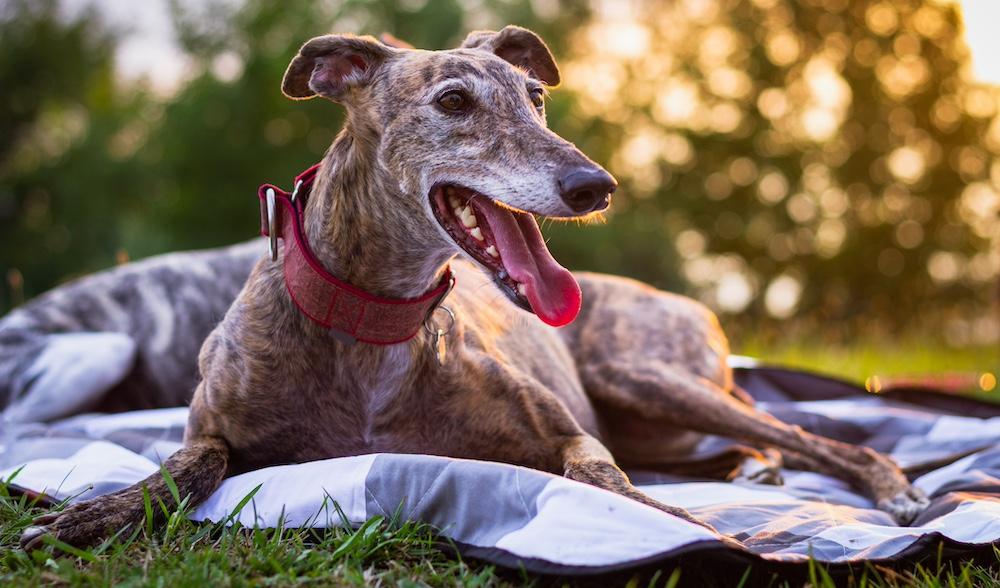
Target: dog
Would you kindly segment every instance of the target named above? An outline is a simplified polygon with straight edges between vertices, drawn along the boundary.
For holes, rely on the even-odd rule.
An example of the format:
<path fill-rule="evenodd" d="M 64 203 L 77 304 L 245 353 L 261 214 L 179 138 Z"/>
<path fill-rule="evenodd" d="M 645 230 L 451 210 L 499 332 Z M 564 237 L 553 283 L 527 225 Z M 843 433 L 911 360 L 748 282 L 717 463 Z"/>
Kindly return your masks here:
<path fill-rule="evenodd" d="M 291 196 L 271 186 L 261 187 L 262 223 L 273 253 L 257 261 L 240 293 L 203 344 L 198 361 L 201 378 L 193 397 L 183 447 L 163 463 L 180 493 L 194 506 L 209 496 L 226 476 L 272 465 L 376 452 L 418 453 L 507 462 L 558 474 L 614 492 L 707 528 L 683 509 L 654 500 L 635 488 L 618 465 L 639 465 L 669 470 L 707 433 L 734 438 L 750 444 L 707 465 L 727 477 L 780 456 L 788 465 L 833 474 L 855 485 L 904 525 L 929 505 L 892 460 L 872 450 L 819 437 L 754 409 L 734 385 L 726 361 L 729 346 L 715 316 L 698 303 L 624 278 L 568 272 L 549 254 L 534 218 L 582 218 L 606 209 L 617 184 L 611 175 L 545 126 L 545 92 L 560 83 L 559 69 L 542 39 L 526 29 L 508 25 L 500 31 L 474 31 L 457 50 L 429 51 L 392 47 L 368 37 L 327 34 L 304 43 L 281 81 L 284 94 L 293 99 L 326 98 L 347 108 L 345 125 L 320 164 L 300 177 Z M 85 545 L 144 519 L 143 493 L 172 506 L 171 492 L 160 473 L 136 485 L 39 518 L 22 536 L 22 546 L 32 550 L 46 533 L 72 545 Z"/>

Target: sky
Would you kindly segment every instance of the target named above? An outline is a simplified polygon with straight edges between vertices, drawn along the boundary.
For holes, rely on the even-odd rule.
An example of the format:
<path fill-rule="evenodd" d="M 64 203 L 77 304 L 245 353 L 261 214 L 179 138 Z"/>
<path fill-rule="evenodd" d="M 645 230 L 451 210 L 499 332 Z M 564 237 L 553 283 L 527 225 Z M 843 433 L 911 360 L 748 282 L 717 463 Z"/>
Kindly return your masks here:
<path fill-rule="evenodd" d="M 161 93 L 169 93 L 178 87 L 188 69 L 188 65 L 183 54 L 176 46 L 166 0 L 61 0 L 61 10 L 69 20 L 93 6 L 111 26 L 127 31 L 117 51 L 116 60 L 119 73 L 128 80 L 143 77 L 148 78 L 153 88 Z"/>

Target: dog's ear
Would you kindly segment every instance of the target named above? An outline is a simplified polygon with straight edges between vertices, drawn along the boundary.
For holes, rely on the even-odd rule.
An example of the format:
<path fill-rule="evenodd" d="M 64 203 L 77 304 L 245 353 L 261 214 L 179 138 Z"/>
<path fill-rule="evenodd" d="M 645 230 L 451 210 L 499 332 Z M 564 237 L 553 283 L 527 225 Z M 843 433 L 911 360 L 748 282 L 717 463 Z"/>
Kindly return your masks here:
<path fill-rule="evenodd" d="M 283 78 L 282 91 L 287 97 L 298 100 L 313 98 L 318 95 L 334 101 L 342 101 L 349 90 L 370 80 L 374 71 L 393 55 L 396 50 L 369 36 L 339 35 L 332 34 L 314 38 L 304 44 L 290 63 Z"/>
<path fill-rule="evenodd" d="M 534 77 L 546 85 L 553 87 L 560 83 L 559 70 L 549 49 L 539 36 L 527 29 L 509 24 L 498 32 L 490 31 L 473 31 L 466 38 L 460 47 L 467 48 L 477 48 L 493 52 L 499 57 L 516 66 L 524 68 Z"/>

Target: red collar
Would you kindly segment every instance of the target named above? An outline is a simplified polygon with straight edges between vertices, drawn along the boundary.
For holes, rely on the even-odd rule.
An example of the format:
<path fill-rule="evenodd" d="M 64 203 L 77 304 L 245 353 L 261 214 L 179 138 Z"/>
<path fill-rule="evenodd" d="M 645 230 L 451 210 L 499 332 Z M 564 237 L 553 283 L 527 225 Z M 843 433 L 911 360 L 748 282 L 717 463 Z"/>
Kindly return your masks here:
<path fill-rule="evenodd" d="M 293 301 L 303 314 L 319 325 L 329 329 L 334 337 L 345 343 L 361 342 L 383 345 L 405 342 L 415 336 L 428 316 L 447 295 L 454 284 L 454 278 L 448 268 L 437 286 L 420 297 L 409 299 L 396 299 L 377 296 L 339 279 L 329 273 L 316 258 L 309 247 L 302 225 L 303 212 L 320 164 L 316 164 L 295 177 L 295 190 L 290 194 L 271 184 L 262 184 L 258 190 L 261 208 L 261 234 L 270 238 L 269 247 L 273 261 L 278 258 L 277 239 L 282 238 L 285 243 L 283 265 L 286 287 Z"/>

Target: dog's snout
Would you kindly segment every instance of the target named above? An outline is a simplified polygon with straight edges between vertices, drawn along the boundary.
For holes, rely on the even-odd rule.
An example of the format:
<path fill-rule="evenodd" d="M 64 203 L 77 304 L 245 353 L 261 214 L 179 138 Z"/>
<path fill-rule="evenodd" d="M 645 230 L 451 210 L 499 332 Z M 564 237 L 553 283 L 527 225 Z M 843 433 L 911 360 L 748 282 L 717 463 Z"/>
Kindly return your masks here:
<path fill-rule="evenodd" d="M 591 167 L 575 167 L 564 172 L 557 182 L 561 198 L 574 212 L 585 213 L 602 210 L 608 207 L 611 195 L 617 187 L 617 182 L 608 172 L 598 167 Z"/>

